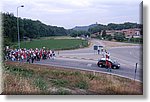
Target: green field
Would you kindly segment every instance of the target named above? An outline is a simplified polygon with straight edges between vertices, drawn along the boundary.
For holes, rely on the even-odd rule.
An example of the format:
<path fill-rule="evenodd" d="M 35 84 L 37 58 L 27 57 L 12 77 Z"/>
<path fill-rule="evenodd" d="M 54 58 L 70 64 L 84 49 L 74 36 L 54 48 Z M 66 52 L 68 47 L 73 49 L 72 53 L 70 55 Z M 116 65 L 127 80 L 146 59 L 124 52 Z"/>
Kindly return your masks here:
<path fill-rule="evenodd" d="M 31 48 L 35 49 L 36 48 L 41 48 L 45 47 L 49 49 L 58 50 L 63 50 L 74 49 L 88 46 L 88 41 L 79 39 L 41 39 L 37 40 L 29 41 L 21 42 L 21 48 L 27 48 L 27 49 Z"/>

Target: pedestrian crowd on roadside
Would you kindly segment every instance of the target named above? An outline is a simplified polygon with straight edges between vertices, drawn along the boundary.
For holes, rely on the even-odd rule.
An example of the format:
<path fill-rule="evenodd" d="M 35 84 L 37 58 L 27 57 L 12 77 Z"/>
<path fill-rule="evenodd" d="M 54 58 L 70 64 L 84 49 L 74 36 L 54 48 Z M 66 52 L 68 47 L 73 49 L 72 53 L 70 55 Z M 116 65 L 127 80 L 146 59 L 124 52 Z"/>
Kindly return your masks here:
<path fill-rule="evenodd" d="M 40 49 L 36 48 L 36 49 L 29 48 L 31 49 L 21 48 L 23 49 L 16 49 L 6 48 L 4 52 L 5 52 L 4 59 L 6 60 L 17 61 L 30 63 L 34 63 L 34 61 L 37 61 L 49 59 L 54 59 L 55 55 L 55 54 L 54 50 L 45 49 L 45 47 L 44 47 Z"/>

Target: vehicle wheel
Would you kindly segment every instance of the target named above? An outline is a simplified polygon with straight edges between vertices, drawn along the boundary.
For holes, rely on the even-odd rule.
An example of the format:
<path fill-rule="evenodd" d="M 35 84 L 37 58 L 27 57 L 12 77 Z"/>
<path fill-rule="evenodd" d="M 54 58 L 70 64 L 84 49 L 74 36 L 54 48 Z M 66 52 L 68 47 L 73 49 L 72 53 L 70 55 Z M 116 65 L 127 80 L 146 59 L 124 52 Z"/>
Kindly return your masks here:
<path fill-rule="evenodd" d="M 97 67 L 102 67 L 102 65 L 100 64 L 96 64 L 99 66 Z"/>
<path fill-rule="evenodd" d="M 102 67 L 101 63 L 99 66 L 100 67 Z"/>
<path fill-rule="evenodd" d="M 113 69 L 116 69 L 118 67 L 114 66 L 113 65 Z"/>

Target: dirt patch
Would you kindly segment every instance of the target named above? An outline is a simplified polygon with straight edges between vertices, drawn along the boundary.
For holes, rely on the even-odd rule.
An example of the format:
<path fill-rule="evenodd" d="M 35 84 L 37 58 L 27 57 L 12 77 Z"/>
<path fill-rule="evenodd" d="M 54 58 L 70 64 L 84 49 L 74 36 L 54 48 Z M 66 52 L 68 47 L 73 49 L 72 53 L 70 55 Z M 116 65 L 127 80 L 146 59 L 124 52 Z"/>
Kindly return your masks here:
<path fill-rule="evenodd" d="M 115 47 L 128 46 L 139 46 L 141 44 L 137 44 L 127 43 L 120 42 L 110 41 L 102 41 L 101 39 L 101 43 L 104 45 L 106 46 L 104 47 Z"/>

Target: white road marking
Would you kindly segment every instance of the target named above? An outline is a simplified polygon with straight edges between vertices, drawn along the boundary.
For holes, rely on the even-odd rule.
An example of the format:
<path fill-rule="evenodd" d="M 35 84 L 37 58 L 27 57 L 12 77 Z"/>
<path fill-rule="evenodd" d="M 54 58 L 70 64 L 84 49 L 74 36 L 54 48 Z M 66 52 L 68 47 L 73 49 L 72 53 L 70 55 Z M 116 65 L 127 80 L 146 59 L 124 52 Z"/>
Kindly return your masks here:
<path fill-rule="evenodd" d="M 132 52 L 130 52 L 130 55 L 132 55 Z"/>
<path fill-rule="evenodd" d="M 87 64 L 88 67 L 91 67 L 93 65 L 91 64 Z"/>

